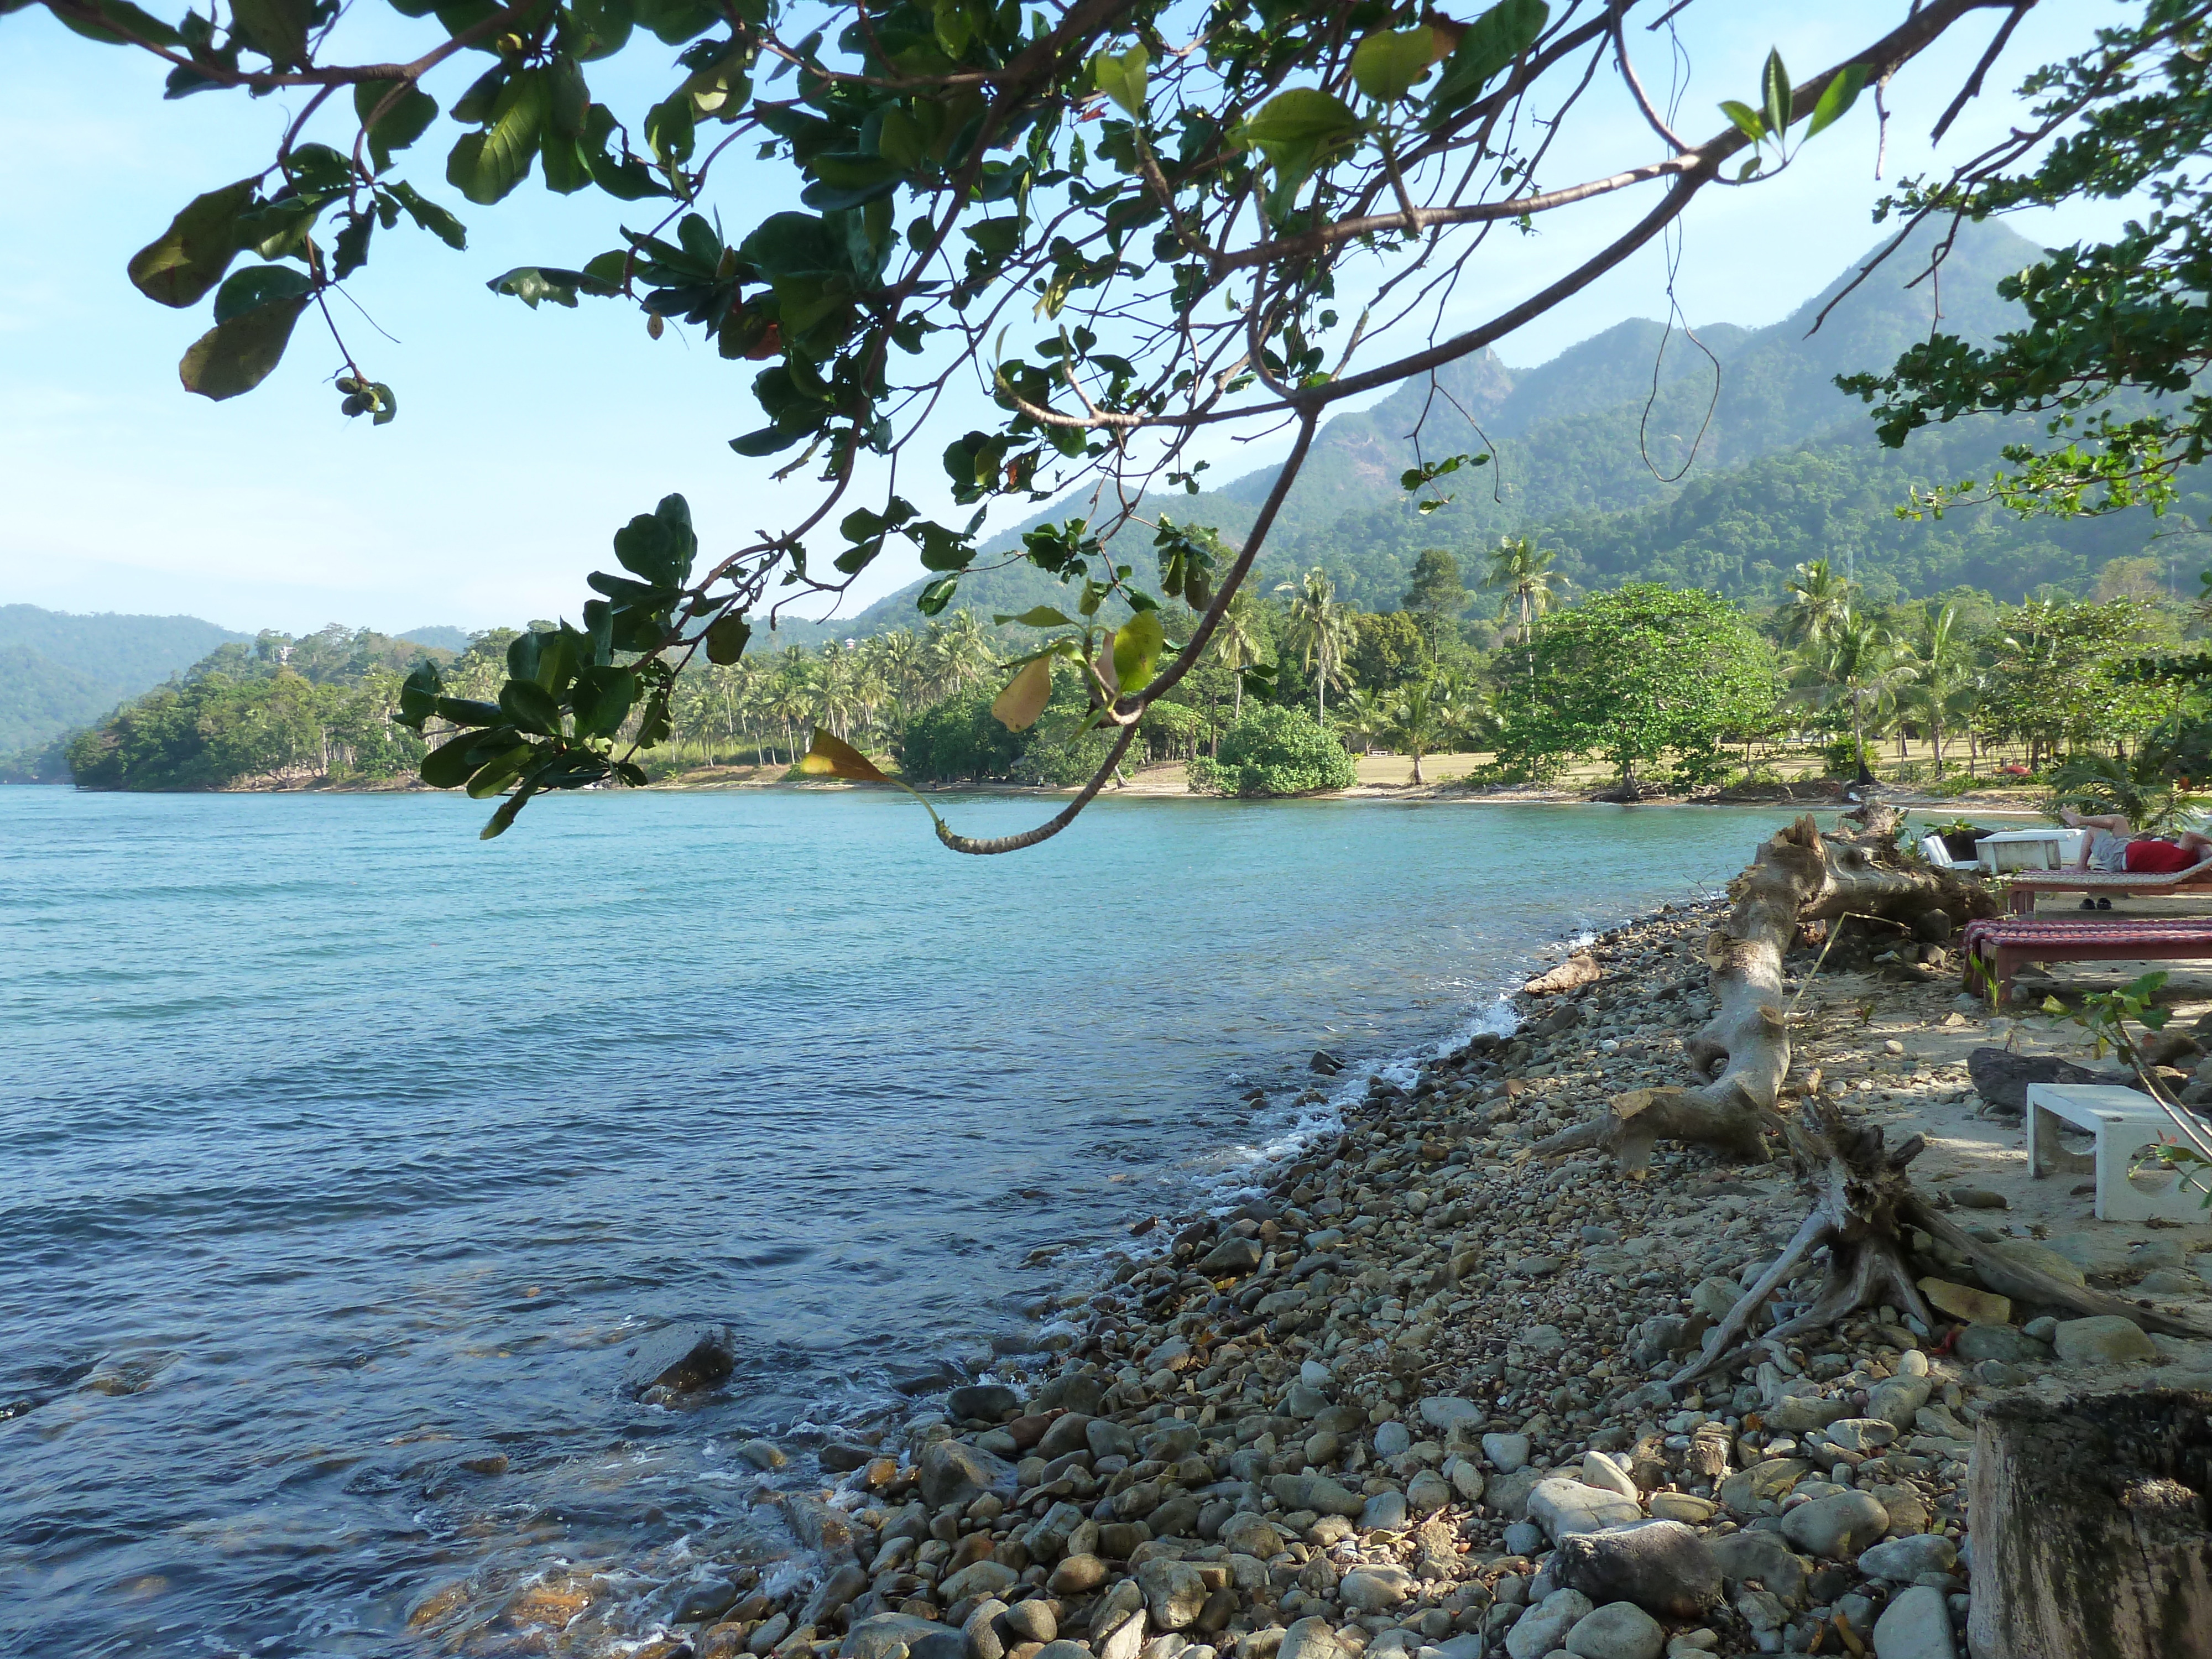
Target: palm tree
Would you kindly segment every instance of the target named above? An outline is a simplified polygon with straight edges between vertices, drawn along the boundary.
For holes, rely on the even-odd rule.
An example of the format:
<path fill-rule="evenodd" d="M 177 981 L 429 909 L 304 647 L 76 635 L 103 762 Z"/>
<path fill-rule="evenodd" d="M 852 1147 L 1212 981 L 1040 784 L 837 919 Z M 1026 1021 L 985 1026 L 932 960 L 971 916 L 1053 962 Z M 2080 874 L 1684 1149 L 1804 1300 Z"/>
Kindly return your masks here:
<path fill-rule="evenodd" d="M 1904 697 L 1910 708 L 1924 720 L 1929 730 L 1936 776 L 1944 775 L 1943 732 L 1946 716 L 1967 713 L 1976 688 L 1970 647 L 1958 631 L 1957 607 L 1948 605 L 1929 621 L 1916 655 L 1917 680 Z"/>
<path fill-rule="evenodd" d="M 1791 597 L 1784 610 L 1783 640 L 1787 646 L 1818 652 L 1850 617 L 1854 584 L 1834 574 L 1826 559 L 1798 564 L 1785 586 Z"/>
<path fill-rule="evenodd" d="M 1242 669 L 1262 662 L 1262 641 L 1257 617 L 1257 601 L 1249 588 L 1240 588 L 1218 623 L 1212 644 L 1216 654 L 1231 673 L 1235 682 L 1232 720 L 1240 719 L 1243 684 Z"/>
<path fill-rule="evenodd" d="M 1552 569 L 1557 554 L 1535 550 L 1526 538 L 1507 536 L 1487 556 L 1481 587 L 1502 594 L 1498 615 L 1500 622 L 1517 615 L 1520 636 L 1525 641 L 1535 619 L 1548 611 L 1559 598 L 1562 578 Z"/>
<path fill-rule="evenodd" d="M 1390 719 L 1390 705 L 1388 694 L 1355 684 L 1340 702 L 1334 724 L 1338 732 L 1349 747 L 1357 743 L 1362 753 L 1371 753 L 1376 742 L 1387 742 Z"/>
<path fill-rule="evenodd" d="M 1276 591 L 1291 592 L 1285 635 L 1289 647 L 1300 653 L 1302 667 L 1315 673 L 1317 697 L 1317 718 L 1326 723 L 1326 689 L 1332 678 L 1341 683 L 1342 665 L 1352 637 L 1352 606 L 1335 599 L 1334 585 L 1323 570 L 1316 567 L 1308 572 L 1302 584 L 1281 583 Z"/>
<path fill-rule="evenodd" d="M 1448 741 L 1457 723 L 1449 686 L 1437 680 L 1402 686 L 1389 705 L 1385 738 L 1393 748 L 1409 756 L 1413 763 L 1411 781 L 1417 786 L 1425 783 L 1421 764 L 1424 756 L 1437 750 Z"/>
<path fill-rule="evenodd" d="M 1865 763 L 1865 732 L 1869 712 L 1876 712 L 1902 686 L 1917 676 L 1913 665 L 1900 661 L 1895 641 L 1886 628 L 1846 610 L 1832 629 L 1820 671 L 1823 702 L 1830 706 L 1847 701 L 1850 707 L 1859 784 L 1875 781 Z"/>

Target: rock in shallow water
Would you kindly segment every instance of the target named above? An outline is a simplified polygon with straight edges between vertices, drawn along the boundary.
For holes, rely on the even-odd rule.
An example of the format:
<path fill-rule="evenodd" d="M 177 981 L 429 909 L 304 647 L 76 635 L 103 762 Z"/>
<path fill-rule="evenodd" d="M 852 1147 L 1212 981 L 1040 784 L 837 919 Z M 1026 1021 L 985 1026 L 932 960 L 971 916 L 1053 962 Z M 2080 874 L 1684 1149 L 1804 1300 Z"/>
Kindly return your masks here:
<path fill-rule="evenodd" d="M 675 1395 L 710 1388 L 726 1379 L 734 1370 L 734 1352 L 727 1327 L 681 1322 L 652 1334 L 640 1343 L 625 1370 L 623 1387 L 635 1397 L 656 1389 Z"/>
<path fill-rule="evenodd" d="M 1012 1389 L 998 1384 L 972 1384 L 952 1389 L 947 1399 L 947 1412 L 955 1418 L 982 1420 L 995 1424 L 1019 1407 L 1019 1398 Z"/>

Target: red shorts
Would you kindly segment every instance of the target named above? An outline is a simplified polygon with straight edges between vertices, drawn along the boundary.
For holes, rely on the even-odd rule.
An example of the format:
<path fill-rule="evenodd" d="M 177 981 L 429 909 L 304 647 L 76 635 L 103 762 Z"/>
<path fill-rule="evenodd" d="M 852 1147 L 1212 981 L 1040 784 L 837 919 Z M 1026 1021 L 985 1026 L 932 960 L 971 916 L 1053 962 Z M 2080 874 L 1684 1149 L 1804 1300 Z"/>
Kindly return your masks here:
<path fill-rule="evenodd" d="M 2199 861 L 2197 855 L 2175 842 L 2155 839 L 2140 839 L 2129 842 L 2125 850 L 2125 868 L 2130 873 L 2172 873 L 2189 868 Z"/>

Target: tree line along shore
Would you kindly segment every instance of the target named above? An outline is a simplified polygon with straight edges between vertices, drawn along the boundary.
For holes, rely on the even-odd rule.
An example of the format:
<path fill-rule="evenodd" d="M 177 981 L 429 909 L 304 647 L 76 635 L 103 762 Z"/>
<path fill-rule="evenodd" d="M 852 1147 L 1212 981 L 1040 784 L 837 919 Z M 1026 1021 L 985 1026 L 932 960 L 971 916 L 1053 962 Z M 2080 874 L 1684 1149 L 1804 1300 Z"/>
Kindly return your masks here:
<path fill-rule="evenodd" d="M 1971 588 L 1913 600 L 1874 601 L 1825 563 L 1798 567 L 1781 605 L 1753 611 L 1702 591 L 1644 583 L 1582 594 L 1567 587 L 1545 551 L 1510 537 L 1467 562 L 1437 549 L 1422 556 L 1398 610 L 1367 612 L 1340 599 L 1322 571 L 1239 599 L 1200 667 L 1146 714 L 1125 776 L 1152 769 L 1148 787 L 1253 796 L 1342 790 L 1366 781 L 1478 787 L 1529 784 L 1637 796 L 1760 791 L 1818 779 L 1881 778 L 1934 799 L 2007 788 L 2068 796 L 2162 822 L 2196 777 L 2212 774 L 2212 725 L 2204 719 L 2206 607 L 2167 596 L 2151 560 L 2113 559 L 2086 597 L 2054 590 L 2010 605 Z M 817 726 L 875 754 L 911 782 L 1071 787 L 1099 765 L 1108 739 L 1085 722 L 1090 698 L 1073 672 L 1059 674 L 1042 719 L 1017 732 L 992 716 L 1006 658 L 1028 635 L 964 611 L 863 639 L 754 652 L 726 666 L 697 659 L 677 678 L 670 735 L 636 757 L 655 782 L 781 780 Z M 334 625 L 314 635 L 234 641 L 97 724 L 15 757 L 9 779 L 135 790 L 405 787 L 438 729 L 420 735 L 396 720 L 400 682 L 416 661 L 436 662 L 453 696 L 490 697 L 504 675 L 513 630 L 489 630 L 455 652 Z"/>

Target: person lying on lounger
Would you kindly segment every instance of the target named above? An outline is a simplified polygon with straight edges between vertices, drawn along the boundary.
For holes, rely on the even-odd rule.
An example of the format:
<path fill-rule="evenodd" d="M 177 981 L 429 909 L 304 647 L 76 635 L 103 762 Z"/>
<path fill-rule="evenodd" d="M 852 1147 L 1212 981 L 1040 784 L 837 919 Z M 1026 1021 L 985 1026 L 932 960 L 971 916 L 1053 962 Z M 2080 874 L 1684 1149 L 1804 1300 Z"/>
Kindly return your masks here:
<path fill-rule="evenodd" d="M 2212 856 L 2212 837 L 2191 830 L 2172 839 L 2135 836 L 2127 817 L 2120 814 L 2084 815 L 2062 810 L 2059 819 L 2069 828 L 2087 830 L 2074 869 L 2143 874 L 2179 872 Z"/>

